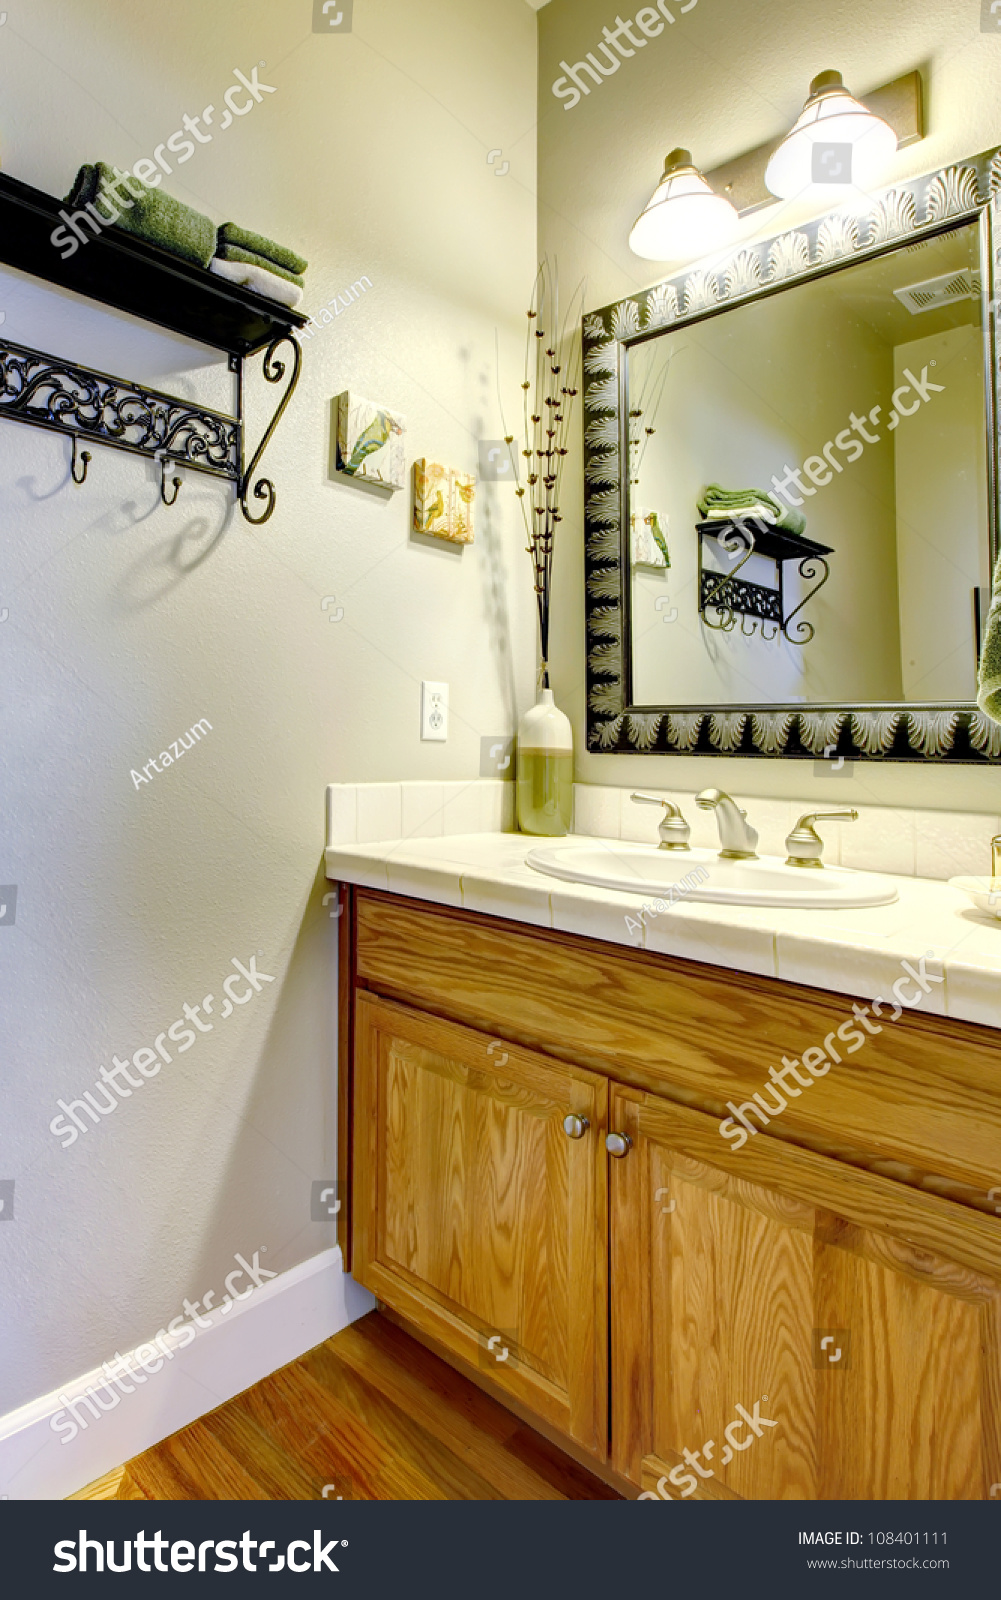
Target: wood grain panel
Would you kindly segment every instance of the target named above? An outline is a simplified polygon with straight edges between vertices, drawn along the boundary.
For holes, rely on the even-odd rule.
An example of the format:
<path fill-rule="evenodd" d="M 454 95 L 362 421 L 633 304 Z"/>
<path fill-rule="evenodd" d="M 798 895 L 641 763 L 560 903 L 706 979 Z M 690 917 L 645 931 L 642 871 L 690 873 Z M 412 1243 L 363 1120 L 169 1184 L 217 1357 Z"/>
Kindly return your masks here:
<path fill-rule="evenodd" d="M 665 1477 L 669 1498 L 988 1499 L 998 1457 L 1001 1378 L 1001 1230 L 995 1220 L 760 1135 L 739 1152 L 724 1143 L 710 1118 L 633 1090 L 612 1091 L 611 1122 L 628 1126 L 635 1144 L 623 1161 L 611 1163 L 613 1464 L 647 1492 Z M 741 1407 L 743 1424 L 729 1431 Z"/>
<path fill-rule="evenodd" d="M 420 995 L 423 1008 L 722 1117 L 729 1099 L 740 1104 L 761 1088 L 771 1066 L 823 1042 L 851 1015 L 852 999 L 541 930 L 364 890 L 357 892 L 357 969 L 361 981 L 382 994 L 405 999 Z M 1001 1097 L 996 1093 L 1001 1060 L 995 1031 L 912 1012 L 871 1038 L 851 1057 L 836 1043 L 842 1061 L 800 1093 L 769 1126 L 769 1134 L 941 1193 L 992 1214 L 989 1189 L 997 1184 L 1001 1134 Z"/>
<path fill-rule="evenodd" d="M 683 1457 L 668 1452 L 664 1459 L 653 1454 L 644 1457 L 641 1464 L 639 1482 L 642 1495 L 661 1499 L 674 1500 L 678 1498 L 678 1488 L 669 1481 L 669 1475 L 673 1469 L 678 1469 L 679 1476 L 688 1471 Z M 727 1488 L 714 1477 L 702 1483 L 698 1493 L 690 1497 L 701 1500 L 739 1500 L 743 1497 Z"/>
<path fill-rule="evenodd" d="M 815 1481 L 812 1365 L 800 1331 L 812 1324 L 812 1239 L 798 1227 L 785 1227 L 770 1215 L 771 1206 L 756 1212 L 751 1204 L 734 1205 L 725 1198 L 688 1185 L 675 1177 L 676 1208 L 656 1229 L 665 1241 L 670 1270 L 662 1277 L 654 1275 L 654 1328 L 666 1312 L 672 1327 L 670 1364 L 654 1361 L 654 1438 L 689 1442 L 692 1450 L 712 1451 L 711 1464 L 719 1483 L 745 1498 L 809 1498 Z M 727 1463 L 725 1429 L 738 1421 L 737 1402 L 752 1412 L 756 1401 L 767 1419 L 783 1418 L 780 1426 L 766 1429 L 752 1447 L 734 1450 Z M 661 1171 L 667 1166 L 661 1149 Z"/>
<path fill-rule="evenodd" d="M 487 1366 L 497 1383 L 601 1457 L 606 1449 L 606 1290 L 603 1132 L 607 1091 L 605 1080 L 415 1011 L 360 993 L 356 1009 L 355 1276 L 383 1300 L 472 1365 Z M 576 1107 L 591 1123 L 583 1140 L 570 1141 L 562 1131 L 563 1117 Z"/>
<path fill-rule="evenodd" d="M 837 1364 L 817 1370 L 819 1498 L 861 1500 L 986 1498 L 981 1442 L 983 1420 L 980 1402 L 982 1367 L 980 1336 L 983 1309 L 895 1271 L 883 1269 L 862 1254 L 819 1243 L 815 1263 L 818 1326 L 848 1330 L 850 1340 Z"/>
<path fill-rule="evenodd" d="M 910 1270 L 919 1271 L 922 1248 L 951 1277 L 954 1292 L 984 1293 L 984 1278 L 992 1283 L 1001 1278 L 1001 1220 L 874 1174 L 760 1134 L 736 1151 L 720 1134 L 715 1120 L 659 1097 L 647 1095 L 640 1098 L 639 1125 L 644 1135 L 717 1171 L 712 1181 L 736 1203 L 742 1203 L 742 1184 L 771 1192 L 764 1202 L 779 1217 L 786 1215 L 789 1225 L 814 1227 L 817 1204 L 836 1214 L 838 1227 L 846 1220 L 884 1234 L 895 1243 L 882 1247 L 902 1252 L 908 1240 L 913 1247 L 909 1255 Z"/>

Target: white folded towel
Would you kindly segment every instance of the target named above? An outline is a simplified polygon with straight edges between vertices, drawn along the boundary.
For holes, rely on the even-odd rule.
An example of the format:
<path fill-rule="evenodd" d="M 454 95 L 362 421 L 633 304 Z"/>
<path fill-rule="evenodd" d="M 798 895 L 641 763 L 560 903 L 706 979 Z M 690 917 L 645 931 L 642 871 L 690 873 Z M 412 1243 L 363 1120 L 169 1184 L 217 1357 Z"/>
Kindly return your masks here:
<path fill-rule="evenodd" d="M 303 298 L 303 288 L 252 263 L 225 260 L 214 256 L 208 265 L 211 271 L 236 284 L 250 288 L 263 296 L 277 301 L 293 309 L 297 308 Z"/>

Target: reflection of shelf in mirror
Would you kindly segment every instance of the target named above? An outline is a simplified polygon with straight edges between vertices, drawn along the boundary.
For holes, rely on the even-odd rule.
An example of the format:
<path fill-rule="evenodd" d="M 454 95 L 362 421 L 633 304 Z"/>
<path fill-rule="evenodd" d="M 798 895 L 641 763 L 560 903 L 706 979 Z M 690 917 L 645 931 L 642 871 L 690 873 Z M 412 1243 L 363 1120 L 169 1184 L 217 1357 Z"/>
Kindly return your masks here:
<path fill-rule="evenodd" d="M 798 620 L 790 633 L 790 625 L 828 579 L 830 570 L 826 558 L 834 549 L 754 517 L 739 518 L 706 520 L 696 525 L 699 536 L 699 611 L 707 626 L 717 631 L 731 632 L 739 615 L 742 635 L 752 637 L 761 622 L 761 637 L 769 643 L 781 634 L 791 643 L 802 646 L 814 638 L 815 628 L 804 619 Z M 775 562 L 777 582 L 774 588 L 737 577 L 752 555 L 761 555 Z M 800 577 L 815 585 L 787 614 L 785 607 L 784 564 L 796 560 Z M 733 563 L 731 572 L 705 568 L 703 560 L 706 540 L 712 540 Z M 768 622 L 775 624 L 773 632 L 765 632 Z M 745 627 L 745 618 L 754 618 L 750 628 Z M 709 612 L 715 612 L 718 620 L 712 620 Z"/>

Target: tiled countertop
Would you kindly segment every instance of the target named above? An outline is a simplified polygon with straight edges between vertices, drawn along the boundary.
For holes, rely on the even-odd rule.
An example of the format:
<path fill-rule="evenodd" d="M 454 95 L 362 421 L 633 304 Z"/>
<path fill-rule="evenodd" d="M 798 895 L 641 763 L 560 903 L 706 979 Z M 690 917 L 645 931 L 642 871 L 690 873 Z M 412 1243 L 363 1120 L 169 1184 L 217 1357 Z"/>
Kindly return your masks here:
<path fill-rule="evenodd" d="M 868 999 L 889 996 L 894 982 L 906 975 L 900 963 L 924 960 L 930 988 L 917 1009 L 1001 1029 L 1001 922 L 978 914 L 962 894 L 942 882 L 910 877 L 894 877 L 900 900 L 885 907 L 842 911 L 770 910 L 683 902 L 639 924 L 643 895 L 608 891 L 549 878 L 524 865 L 527 852 L 542 841 L 509 832 L 469 833 L 368 842 L 329 843 L 325 854 L 327 878 L 562 931 Z M 916 987 L 908 977 L 905 993 Z"/>

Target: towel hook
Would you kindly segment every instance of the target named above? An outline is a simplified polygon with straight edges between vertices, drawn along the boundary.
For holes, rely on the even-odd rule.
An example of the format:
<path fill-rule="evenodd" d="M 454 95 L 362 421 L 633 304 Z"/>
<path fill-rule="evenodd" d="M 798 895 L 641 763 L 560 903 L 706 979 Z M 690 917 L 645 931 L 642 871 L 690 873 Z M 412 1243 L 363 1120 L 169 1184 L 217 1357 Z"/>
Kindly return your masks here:
<path fill-rule="evenodd" d="M 779 625 L 775 622 L 773 634 L 768 635 L 765 630 L 766 626 L 764 619 L 762 620 L 761 629 L 761 633 L 762 639 L 768 642 L 772 642 L 777 637 L 780 630 Z"/>
<path fill-rule="evenodd" d="M 166 480 L 167 458 L 164 454 L 161 458 L 161 498 L 164 505 L 169 506 L 173 505 L 178 497 L 182 481 L 180 477 L 174 476 L 172 480 L 174 488 L 173 496 L 168 499 L 166 492 Z"/>
<path fill-rule="evenodd" d="M 75 433 L 72 438 L 72 450 L 71 473 L 74 482 L 79 485 L 83 484 L 87 477 L 89 464 L 92 458 L 91 453 L 85 450 L 80 453 L 79 459 L 82 463 L 83 469 L 81 474 L 77 474 L 78 448 L 78 440 Z"/>
<path fill-rule="evenodd" d="M 749 629 L 744 626 L 747 619 L 745 614 L 741 614 L 741 633 L 746 637 L 751 637 L 757 632 L 758 624 L 757 619 L 753 620 Z"/>

